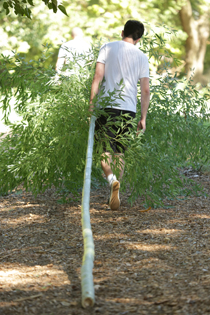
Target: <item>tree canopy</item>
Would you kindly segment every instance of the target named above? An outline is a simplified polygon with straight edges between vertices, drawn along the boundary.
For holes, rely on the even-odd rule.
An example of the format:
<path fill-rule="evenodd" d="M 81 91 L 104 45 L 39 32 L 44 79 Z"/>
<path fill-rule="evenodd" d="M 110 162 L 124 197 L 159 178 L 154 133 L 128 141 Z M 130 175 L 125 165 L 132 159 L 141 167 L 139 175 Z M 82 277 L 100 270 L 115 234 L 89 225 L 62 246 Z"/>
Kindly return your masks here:
<path fill-rule="evenodd" d="M 31 7 L 32 8 L 34 7 L 34 3 L 33 0 L 21 0 L 23 1 L 15 0 L 5 0 L 3 3 L 3 8 L 7 16 L 9 14 L 11 9 L 13 10 L 16 15 L 26 16 L 27 18 L 31 19 L 32 15 Z M 65 8 L 63 5 L 59 4 L 57 0 L 42 0 L 42 1 L 48 8 L 53 10 L 54 13 L 56 13 L 58 9 L 66 15 L 67 15 L 67 13 Z"/>
<path fill-rule="evenodd" d="M 108 40 L 112 40 L 116 37 L 116 33 L 119 38 L 123 25 L 128 19 L 139 19 L 147 24 L 147 33 L 151 27 L 156 30 L 156 33 L 161 35 L 165 30 L 163 25 L 176 30 L 176 36 L 172 38 L 168 37 L 165 49 L 170 50 L 182 63 L 177 70 L 182 74 L 188 73 L 188 76 L 192 75 L 191 68 L 195 68 L 196 81 L 201 81 L 206 84 L 209 81 L 208 74 L 210 66 L 209 53 L 210 47 L 209 43 L 210 15 L 208 0 L 204 0 L 197 2 L 193 0 L 165 1 L 163 2 L 155 0 L 148 1 L 130 0 L 126 1 L 122 0 L 90 0 L 66 2 L 62 5 L 55 1 L 47 1 L 33 0 L 22 2 L 4 0 L 4 9 L 0 14 L 0 22 L 1 26 L 0 35 L 0 45 L 2 52 L 16 50 L 22 54 L 27 53 L 27 59 L 38 59 L 42 52 L 42 45 L 46 44 L 51 45 L 53 54 L 49 59 L 49 63 L 55 64 L 59 46 L 64 42 L 71 39 L 71 29 L 76 26 L 81 27 L 89 40 L 93 42 L 101 38 Z M 15 7 L 15 3 L 22 8 L 19 12 Z M 56 16 L 52 11 L 57 11 Z M 66 7 L 66 11 L 60 9 Z M 68 11 L 68 16 L 64 14 Z"/>

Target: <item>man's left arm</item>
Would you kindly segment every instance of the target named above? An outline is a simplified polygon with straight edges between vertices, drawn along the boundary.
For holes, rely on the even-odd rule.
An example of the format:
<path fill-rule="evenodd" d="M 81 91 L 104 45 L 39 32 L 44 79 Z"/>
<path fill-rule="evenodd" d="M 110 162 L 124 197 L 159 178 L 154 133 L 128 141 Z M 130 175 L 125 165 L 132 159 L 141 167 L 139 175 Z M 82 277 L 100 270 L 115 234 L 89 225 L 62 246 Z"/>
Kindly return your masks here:
<path fill-rule="evenodd" d="M 138 123 L 137 127 L 137 131 L 143 130 L 144 132 L 146 129 L 146 120 L 147 112 L 149 107 L 150 97 L 149 80 L 149 78 L 145 77 L 144 77 L 140 79 L 141 95 L 141 118 L 139 122 Z"/>
<path fill-rule="evenodd" d="M 105 64 L 98 62 L 97 61 L 94 77 L 92 83 L 91 89 L 90 100 L 90 106 L 89 110 L 92 111 L 93 111 L 93 107 L 92 103 L 93 99 L 98 93 L 99 89 L 99 85 L 102 81 L 104 77 L 105 71 Z"/>

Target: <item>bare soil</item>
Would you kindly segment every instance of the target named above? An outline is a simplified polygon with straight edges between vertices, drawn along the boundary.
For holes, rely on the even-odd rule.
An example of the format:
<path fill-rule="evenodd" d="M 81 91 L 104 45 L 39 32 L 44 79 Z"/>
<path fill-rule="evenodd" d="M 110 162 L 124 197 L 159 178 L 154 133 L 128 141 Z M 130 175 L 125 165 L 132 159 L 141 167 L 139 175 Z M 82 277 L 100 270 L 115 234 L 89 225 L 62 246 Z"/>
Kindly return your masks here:
<path fill-rule="evenodd" d="M 122 204 L 119 211 L 111 211 L 106 204 L 109 190 L 102 188 L 91 192 L 90 216 L 95 245 L 94 279 L 95 291 L 95 304 L 93 308 L 83 309 L 81 305 L 81 283 L 80 274 L 83 252 L 83 243 L 81 225 L 81 202 L 77 201 L 67 204 L 60 204 L 56 201 L 61 197 L 50 190 L 36 198 L 30 193 L 19 191 L 4 197 L 0 197 L 0 220 L 1 224 L 0 233 L 1 242 L 0 259 L 0 315 L 33 314 L 41 315 L 48 314 L 59 315 L 70 314 L 74 315 L 99 314 L 143 314 L 147 315 L 158 314 L 203 314 L 210 314 L 210 174 L 201 174 L 194 179 L 203 185 L 208 196 L 181 197 L 176 200 L 167 201 L 169 208 L 151 209 L 143 213 L 143 200 L 139 199 L 132 207 L 127 203 L 127 196 L 122 194 Z"/>

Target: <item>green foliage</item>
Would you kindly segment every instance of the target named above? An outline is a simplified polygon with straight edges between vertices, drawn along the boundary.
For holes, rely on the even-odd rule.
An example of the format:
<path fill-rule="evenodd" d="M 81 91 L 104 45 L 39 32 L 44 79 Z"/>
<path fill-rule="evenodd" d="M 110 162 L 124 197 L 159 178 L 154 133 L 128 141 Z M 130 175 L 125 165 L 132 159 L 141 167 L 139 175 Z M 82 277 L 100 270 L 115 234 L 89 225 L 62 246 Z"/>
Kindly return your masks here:
<path fill-rule="evenodd" d="M 82 182 L 86 149 L 88 129 L 87 113 L 90 84 L 90 79 L 87 78 L 86 69 L 81 68 L 80 74 L 69 77 L 62 77 L 57 82 L 55 78 L 55 71 L 51 69 L 46 70 L 41 66 L 45 59 L 29 64 L 24 62 L 24 59 L 18 57 L 14 60 L 8 58 L 3 66 L 4 70 L 1 76 L 2 90 L 6 96 L 3 99 L 3 110 L 7 119 L 7 109 L 12 95 L 16 96 L 16 108 L 23 119 L 20 124 L 12 125 L 12 136 L 4 139 L 1 144 L 3 151 L 0 160 L 0 164 L 6 166 L 1 174 L 2 182 L 2 192 L 13 188 L 19 183 L 23 182 L 25 187 L 31 189 L 35 193 L 52 185 L 58 187 L 62 187 L 63 183 L 70 189 L 77 189 Z M 12 148 L 11 154 L 7 152 Z"/>
<path fill-rule="evenodd" d="M 33 0 L 20 0 L 22 1 L 16 0 L 5 0 L 3 3 L 3 8 L 5 11 L 6 15 L 8 15 L 9 14 L 11 9 L 13 9 L 16 15 L 25 16 L 30 19 L 32 18 L 32 13 L 30 8 L 34 7 L 34 3 Z M 42 0 L 42 1 L 48 8 L 53 10 L 54 13 L 56 13 L 58 9 L 64 14 L 68 16 L 66 10 L 64 6 L 58 4 L 57 0 Z"/>
<path fill-rule="evenodd" d="M 44 190 L 52 185 L 63 191 L 76 192 L 82 188 L 89 125 L 88 121 L 89 95 L 95 67 L 95 62 L 100 44 L 93 47 L 94 60 L 90 60 L 90 56 L 86 56 L 86 66 L 78 68 L 72 64 L 68 65 L 75 73 L 69 77 L 63 76 L 57 77 L 52 67 L 43 67 L 50 56 L 48 46 L 42 57 L 37 61 L 26 62 L 24 58 L 18 55 L 0 59 L 0 75 L 3 109 L 6 121 L 11 100 L 15 98 L 17 111 L 23 118 L 21 123 L 11 124 L 11 132 L 0 144 L 0 190 L 3 195 L 20 184 L 36 193 Z M 130 136 L 127 141 L 128 147 L 126 154 L 126 167 L 123 185 L 124 189 L 129 187 L 131 192 L 131 201 L 135 200 L 139 195 L 144 195 L 146 204 L 160 204 L 162 198 L 166 197 L 170 198 L 180 194 L 185 180 L 180 176 L 180 169 L 187 164 L 199 169 L 210 158 L 210 144 L 209 128 L 204 124 L 207 118 L 205 98 L 200 96 L 193 86 L 187 81 L 180 81 L 163 69 L 163 73 L 151 81 L 151 103 L 148 115 L 146 134 L 136 136 L 136 120 Z M 146 36 L 141 47 L 158 64 L 163 62 L 159 59 L 158 48 L 163 49 L 165 41 L 162 37 L 155 34 L 149 41 Z M 102 139 L 95 143 L 92 176 L 95 182 L 102 181 L 101 175 L 100 164 L 102 149 Z M 113 94 L 101 100 L 102 107 L 106 106 Z M 125 139 L 119 137 L 119 141 L 125 144 Z M 138 102 L 138 119 L 141 106 Z M 99 116 L 99 110 L 95 109 L 95 115 Z M 120 121 L 115 124 L 120 127 Z M 171 53 L 166 51 L 168 57 Z"/>
<path fill-rule="evenodd" d="M 126 183 L 130 182 L 132 190 L 131 199 L 135 199 L 139 195 L 144 195 L 148 204 L 159 203 L 162 198 L 167 197 L 169 198 L 184 194 L 189 194 L 189 190 L 184 190 L 183 186 L 186 182 L 186 178 L 181 175 L 181 171 L 184 166 L 191 166 L 195 169 L 199 170 L 209 159 L 210 155 L 210 134 L 209 129 L 204 125 L 208 118 L 205 101 L 188 81 L 181 82 L 175 77 L 168 75 L 160 76 L 156 85 L 151 85 L 151 93 L 152 97 L 147 122 L 147 128 L 141 148 L 139 145 L 139 152 L 134 150 L 128 152 L 127 157 L 127 168 Z M 195 185 L 191 190 L 195 189 Z"/>

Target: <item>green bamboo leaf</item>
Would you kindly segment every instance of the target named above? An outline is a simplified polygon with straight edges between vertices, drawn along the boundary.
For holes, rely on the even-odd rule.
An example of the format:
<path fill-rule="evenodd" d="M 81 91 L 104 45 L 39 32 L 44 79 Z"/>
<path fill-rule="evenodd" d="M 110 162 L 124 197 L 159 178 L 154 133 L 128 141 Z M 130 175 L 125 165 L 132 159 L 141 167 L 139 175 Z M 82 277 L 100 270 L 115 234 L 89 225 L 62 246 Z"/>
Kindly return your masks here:
<path fill-rule="evenodd" d="M 25 12 L 26 16 L 30 19 L 31 19 L 31 10 L 30 9 L 26 7 Z"/>
<path fill-rule="evenodd" d="M 60 5 L 58 7 L 60 11 L 66 15 L 67 17 L 68 15 L 64 6 Z"/>
<path fill-rule="evenodd" d="M 8 9 L 8 4 L 9 3 L 5 2 L 3 4 L 4 9 Z"/>
<path fill-rule="evenodd" d="M 33 1 L 34 0 L 28 0 L 28 3 L 32 6 L 34 6 Z"/>
<path fill-rule="evenodd" d="M 57 11 L 57 7 L 53 2 L 52 4 L 53 12 L 56 13 Z"/>

